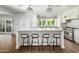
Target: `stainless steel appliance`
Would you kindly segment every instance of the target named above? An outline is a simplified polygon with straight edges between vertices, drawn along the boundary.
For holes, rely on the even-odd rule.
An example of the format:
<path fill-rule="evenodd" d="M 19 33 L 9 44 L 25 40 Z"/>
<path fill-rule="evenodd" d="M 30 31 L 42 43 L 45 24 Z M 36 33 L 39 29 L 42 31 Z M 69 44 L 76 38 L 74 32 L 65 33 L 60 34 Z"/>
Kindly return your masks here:
<path fill-rule="evenodd" d="M 74 42 L 74 28 L 70 27 L 65 27 L 64 30 L 64 37 Z"/>

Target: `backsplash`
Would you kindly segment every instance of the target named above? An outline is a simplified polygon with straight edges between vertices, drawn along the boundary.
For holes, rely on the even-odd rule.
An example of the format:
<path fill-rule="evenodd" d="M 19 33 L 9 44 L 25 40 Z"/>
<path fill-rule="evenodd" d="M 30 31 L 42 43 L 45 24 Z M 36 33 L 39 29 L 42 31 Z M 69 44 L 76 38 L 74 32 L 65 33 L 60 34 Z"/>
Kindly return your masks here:
<path fill-rule="evenodd" d="M 79 20 L 71 20 L 71 22 L 66 24 L 66 26 L 71 27 L 79 28 Z"/>

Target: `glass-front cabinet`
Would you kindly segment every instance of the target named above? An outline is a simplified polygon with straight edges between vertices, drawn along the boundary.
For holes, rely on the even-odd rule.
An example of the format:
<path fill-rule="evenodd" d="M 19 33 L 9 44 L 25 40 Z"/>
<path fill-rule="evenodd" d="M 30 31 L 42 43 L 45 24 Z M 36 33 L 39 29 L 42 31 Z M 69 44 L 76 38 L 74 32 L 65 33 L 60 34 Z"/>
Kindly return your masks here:
<path fill-rule="evenodd" d="M 12 22 L 11 20 L 6 20 L 6 32 L 11 32 Z"/>
<path fill-rule="evenodd" d="M 12 17 L 10 16 L 0 16 L 0 32 L 12 32 Z"/>
<path fill-rule="evenodd" d="M 5 20 L 1 18 L 0 19 L 0 32 L 5 32 Z"/>

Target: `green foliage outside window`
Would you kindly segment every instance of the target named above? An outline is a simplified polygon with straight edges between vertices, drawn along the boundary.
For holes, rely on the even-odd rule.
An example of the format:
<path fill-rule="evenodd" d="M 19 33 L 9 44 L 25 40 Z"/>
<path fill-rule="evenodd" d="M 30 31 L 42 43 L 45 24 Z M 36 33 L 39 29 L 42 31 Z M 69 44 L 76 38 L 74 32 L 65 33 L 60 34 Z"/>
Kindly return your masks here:
<path fill-rule="evenodd" d="M 51 26 L 55 25 L 55 19 L 40 19 L 42 20 L 38 20 L 38 25 L 41 26 Z"/>

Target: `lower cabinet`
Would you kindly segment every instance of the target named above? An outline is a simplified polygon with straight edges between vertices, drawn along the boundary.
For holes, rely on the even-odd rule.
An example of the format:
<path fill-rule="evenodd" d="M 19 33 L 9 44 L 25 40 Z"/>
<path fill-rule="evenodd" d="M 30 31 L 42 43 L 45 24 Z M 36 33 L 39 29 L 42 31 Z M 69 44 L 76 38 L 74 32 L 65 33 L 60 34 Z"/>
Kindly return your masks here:
<path fill-rule="evenodd" d="M 10 35 L 4 34 L 2 35 L 1 33 L 0 38 L 0 51 L 12 50 L 14 48 L 15 44 L 15 40 L 13 36 L 14 35 Z"/>
<path fill-rule="evenodd" d="M 79 44 L 79 29 L 75 29 L 74 33 L 75 31 L 74 35 L 74 38 L 75 42 Z"/>

